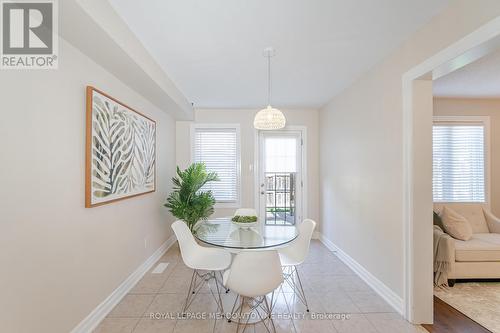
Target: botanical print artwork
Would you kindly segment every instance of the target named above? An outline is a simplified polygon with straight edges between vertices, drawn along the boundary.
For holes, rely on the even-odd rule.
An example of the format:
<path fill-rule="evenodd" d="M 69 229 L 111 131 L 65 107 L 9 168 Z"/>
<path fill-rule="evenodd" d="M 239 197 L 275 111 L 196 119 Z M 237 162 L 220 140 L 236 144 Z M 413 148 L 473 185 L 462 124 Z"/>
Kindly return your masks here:
<path fill-rule="evenodd" d="M 156 123 L 152 120 L 92 87 L 87 87 L 87 161 L 86 194 L 86 208 L 141 194 L 155 191 L 156 163 Z"/>

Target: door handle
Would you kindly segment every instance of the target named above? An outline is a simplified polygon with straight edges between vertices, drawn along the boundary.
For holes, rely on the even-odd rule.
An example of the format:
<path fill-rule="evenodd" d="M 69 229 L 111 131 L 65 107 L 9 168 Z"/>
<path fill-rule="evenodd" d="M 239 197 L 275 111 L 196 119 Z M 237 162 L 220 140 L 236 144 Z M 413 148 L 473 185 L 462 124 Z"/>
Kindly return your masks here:
<path fill-rule="evenodd" d="M 266 193 L 263 191 L 261 191 L 260 194 L 263 195 Z"/>

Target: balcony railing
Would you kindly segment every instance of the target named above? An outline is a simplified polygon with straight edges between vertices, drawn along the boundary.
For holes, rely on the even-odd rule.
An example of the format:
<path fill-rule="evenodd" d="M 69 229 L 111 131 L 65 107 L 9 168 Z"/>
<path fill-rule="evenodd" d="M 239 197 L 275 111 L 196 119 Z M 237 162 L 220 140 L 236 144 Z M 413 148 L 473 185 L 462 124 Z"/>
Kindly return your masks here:
<path fill-rule="evenodd" d="M 266 191 L 266 225 L 294 225 L 296 217 L 295 211 L 296 177 L 296 173 L 266 173 L 266 183 L 265 187 Z"/>

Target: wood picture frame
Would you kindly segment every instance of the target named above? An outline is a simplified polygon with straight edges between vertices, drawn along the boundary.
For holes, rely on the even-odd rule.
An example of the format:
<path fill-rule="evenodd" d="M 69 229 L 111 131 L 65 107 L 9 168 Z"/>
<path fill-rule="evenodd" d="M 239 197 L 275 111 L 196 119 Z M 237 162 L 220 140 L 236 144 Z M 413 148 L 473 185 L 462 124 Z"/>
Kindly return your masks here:
<path fill-rule="evenodd" d="M 156 121 L 137 111 L 107 94 L 91 86 L 86 86 L 86 149 L 85 188 L 85 207 L 90 208 L 142 195 L 156 191 L 156 165 L 157 161 L 156 138 Z"/>

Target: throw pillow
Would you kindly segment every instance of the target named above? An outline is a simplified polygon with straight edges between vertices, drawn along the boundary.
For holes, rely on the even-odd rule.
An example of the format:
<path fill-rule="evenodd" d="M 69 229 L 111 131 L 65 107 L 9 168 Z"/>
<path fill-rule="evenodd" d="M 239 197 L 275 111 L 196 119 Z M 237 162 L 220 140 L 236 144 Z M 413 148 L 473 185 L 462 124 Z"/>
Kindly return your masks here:
<path fill-rule="evenodd" d="M 472 229 L 468 221 L 461 215 L 449 207 L 445 206 L 442 210 L 440 216 L 442 222 L 446 233 L 447 233 L 454 238 L 465 241 L 470 239 L 472 236 Z"/>
<path fill-rule="evenodd" d="M 441 218 L 438 213 L 437 214 L 434 210 L 433 215 L 433 224 L 439 226 L 443 231 L 444 229 L 444 228 Z"/>

